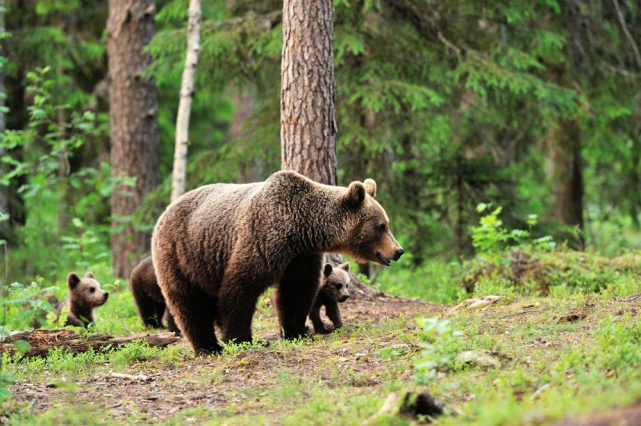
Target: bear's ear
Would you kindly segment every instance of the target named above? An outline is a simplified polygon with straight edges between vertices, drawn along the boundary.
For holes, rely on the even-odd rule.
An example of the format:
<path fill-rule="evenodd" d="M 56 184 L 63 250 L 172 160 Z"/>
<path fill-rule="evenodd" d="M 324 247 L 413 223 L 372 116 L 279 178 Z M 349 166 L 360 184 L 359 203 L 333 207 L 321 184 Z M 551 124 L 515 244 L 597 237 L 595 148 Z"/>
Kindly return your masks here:
<path fill-rule="evenodd" d="M 350 184 L 347 191 L 345 195 L 345 200 L 349 205 L 353 207 L 357 207 L 361 205 L 365 199 L 366 191 L 364 186 L 361 182 L 355 181 Z"/>
<path fill-rule="evenodd" d="M 68 286 L 70 290 L 74 290 L 80 282 L 80 278 L 79 277 L 76 273 L 73 272 L 68 275 L 67 280 Z"/>
<path fill-rule="evenodd" d="M 85 277 L 88 278 L 94 279 L 95 278 L 93 272 L 90 271 L 86 273 Z"/>
<path fill-rule="evenodd" d="M 329 264 L 325 264 L 323 270 L 323 274 L 325 278 L 329 277 L 332 273 L 333 272 L 333 268 L 331 264 L 327 263 Z"/>
<path fill-rule="evenodd" d="M 367 194 L 374 198 L 376 197 L 377 190 L 377 186 L 376 182 L 372 179 L 366 179 L 363 183 L 364 186 L 366 190 Z"/>
<path fill-rule="evenodd" d="M 351 263 L 347 262 L 337 266 L 341 269 L 345 270 L 347 272 L 351 271 L 350 270 L 350 264 Z"/>

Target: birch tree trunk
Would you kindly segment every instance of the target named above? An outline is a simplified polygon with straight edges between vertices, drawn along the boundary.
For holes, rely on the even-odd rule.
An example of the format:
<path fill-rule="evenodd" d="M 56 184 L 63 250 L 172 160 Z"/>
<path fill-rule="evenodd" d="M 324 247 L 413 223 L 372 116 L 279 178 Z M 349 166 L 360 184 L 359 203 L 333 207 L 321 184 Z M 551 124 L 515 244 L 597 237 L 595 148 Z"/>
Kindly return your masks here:
<path fill-rule="evenodd" d="M 112 176 L 116 178 L 124 176 L 134 177 L 136 181 L 134 186 L 117 185 L 112 194 L 112 238 L 111 242 L 114 276 L 127 279 L 133 266 L 150 247 L 150 234 L 137 232 L 130 221 L 123 221 L 122 217 L 130 217 L 140 205 L 145 196 L 160 184 L 159 157 L 159 135 L 157 118 L 158 106 L 156 87 L 153 79 L 144 77 L 145 71 L 152 61 L 151 55 L 142 51 L 155 34 L 155 0 L 109 0 L 108 36 L 110 119 L 110 132 Z"/>
<path fill-rule="evenodd" d="M 187 51 L 184 70 L 182 76 L 179 105 L 177 117 L 175 145 L 175 153 L 172 177 L 172 187 L 171 200 L 172 202 L 182 195 L 185 190 L 187 155 L 189 140 L 189 125 L 191 109 L 194 93 L 194 81 L 198 58 L 200 37 L 201 4 L 201 0 L 190 0 L 189 6 L 188 19 Z"/>
<path fill-rule="evenodd" d="M 333 185 L 337 185 L 336 133 L 334 69 L 333 56 L 333 0 L 285 0 L 283 6 L 283 43 L 281 73 L 281 146 L 282 168 L 296 171 L 318 182 Z"/>

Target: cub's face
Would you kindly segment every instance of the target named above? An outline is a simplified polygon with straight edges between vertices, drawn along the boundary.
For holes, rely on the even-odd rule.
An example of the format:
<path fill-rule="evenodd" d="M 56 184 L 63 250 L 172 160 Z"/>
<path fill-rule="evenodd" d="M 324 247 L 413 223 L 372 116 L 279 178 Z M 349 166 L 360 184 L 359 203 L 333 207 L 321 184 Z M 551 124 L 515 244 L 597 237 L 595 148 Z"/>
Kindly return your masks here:
<path fill-rule="evenodd" d="M 94 307 L 102 306 L 107 301 L 109 294 L 100 288 L 100 284 L 95 279 L 93 273 L 89 272 L 81 279 L 76 273 L 70 273 L 67 280 L 71 295 L 74 299 L 81 302 L 83 306 Z"/>
<path fill-rule="evenodd" d="M 349 187 L 344 199 L 355 219 L 351 222 L 354 224 L 347 241 L 345 251 L 358 262 L 373 261 L 389 267 L 392 260 L 399 260 L 404 251 L 391 232 L 389 224 L 389 219 L 385 211 L 374 198 L 376 194 L 376 184 L 371 178 L 362 183 L 354 181 Z"/>
<path fill-rule="evenodd" d="M 349 263 L 345 263 L 333 268 L 331 264 L 325 264 L 323 271 L 323 277 L 320 290 L 323 294 L 339 303 L 345 302 L 349 297 L 349 288 L 350 278 L 348 273 L 349 269 Z"/>

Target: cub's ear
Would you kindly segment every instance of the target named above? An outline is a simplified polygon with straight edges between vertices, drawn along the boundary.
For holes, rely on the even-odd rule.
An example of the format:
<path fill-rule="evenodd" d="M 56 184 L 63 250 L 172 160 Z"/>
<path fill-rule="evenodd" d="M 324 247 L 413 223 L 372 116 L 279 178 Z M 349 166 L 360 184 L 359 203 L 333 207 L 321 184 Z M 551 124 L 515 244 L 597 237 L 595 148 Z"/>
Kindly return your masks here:
<path fill-rule="evenodd" d="M 70 290 L 74 290 L 80 282 L 80 278 L 79 277 L 76 273 L 73 272 L 68 275 L 67 280 L 68 286 Z"/>
<path fill-rule="evenodd" d="M 86 273 L 85 277 L 88 278 L 94 279 L 95 278 L 93 272 L 90 271 Z"/>
<path fill-rule="evenodd" d="M 377 190 L 377 186 L 376 182 L 372 179 L 366 179 L 363 183 L 364 186 L 366 190 L 367 194 L 374 198 L 376 197 Z"/>
<path fill-rule="evenodd" d="M 345 270 L 347 272 L 351 271 L 350 270 L 350 264 L 351 263 L 347 262 L 337 266 L 341 269 Z"/>
<path fill-rule="evenodd" d="M 329 264 L 325 264 L 323 270 L 323 274 L 325 278 L 329 277 L 332 273 L 333 272 L 333 268 L 331 264 L 327 263 Z"/>
<path fill-rule="evenodd" d="M 348 188 L 347 193 L 343 196 L 348 205 L 352 207 L 356 207 L 360 206 L 363 202 L 365 198 L 366 192 L 365 187 L 362 182 L 355 181 L 350 184 Z"/>

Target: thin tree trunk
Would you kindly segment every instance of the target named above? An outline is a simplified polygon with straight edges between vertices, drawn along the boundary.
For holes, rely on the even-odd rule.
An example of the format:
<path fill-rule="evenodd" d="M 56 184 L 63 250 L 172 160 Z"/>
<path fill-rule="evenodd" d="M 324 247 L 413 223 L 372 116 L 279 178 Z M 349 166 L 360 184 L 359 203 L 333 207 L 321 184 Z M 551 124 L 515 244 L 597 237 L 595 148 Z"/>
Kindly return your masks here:
<path fill-rule="evenodd" d="M 464 251 L 464 190 L 463 167 L 460 155 L 457 159 L 456 191 L 457 189 L 457 220 L 455 228 L 455 238 L 456 242 L 457 256 L 459 263 L 463 263 Z"/>
<path fill-rule="evenodd" d="M 281 73 L 281 128 L 282 168 L 294 170 L 316 181 L 333 185 L 337 183 L 335 94 L 333 52 L 333 0 L 285 0 L 283 6 L 283 43 Z"/>
<path fill-rule="evenodd" d="M 139 206 L 146 195 L 160 183 L 159 160 L 159 136 L 157 118 L 158 103 L 154 79 L 144 77 L 143 73 L 152 61 L 151 55 L 143 52 L 143 48 L 148 44 L 155 32 L 155 0 L 109 0 L 108 36 L 111 149 L 112 177 L 128 176 L 136 178 L 135 186 L 117 185 L 112 195 L 112 249 L 114 276 L 122 278 L 128 277 L 134 264 L 149 249 L 150 235 L 136 232 L 132 223 L 121 221 L 123 217 L 131 216 Z"/>
<path fill-rule="evenodd" d="M 5 105 L 5 99 L 6 95 L 4 81 L 4 71 L 0 65 L 0 134 L 5 132 L 6 128 L 6 118 L 4 109 Z M 0 185 L 0 214 L 9 214 L 9 187 Z M 0 0 L 0 36 L 5 32 L 5 15 L 4 10 L 5 4 L 5 0 Z M 4 221 L 0 221 L 0 240 L 9 238 L 9 220 Z M 6 172 L 6 167 L 2 161 L 0 161 L 0 175 L 4 175 Z M 5 153 L 4 148 L 0 148 L 0 159 Z"/>
<path fill-rule="evenodd" d="M 187 155 L 189 140 L 188 132 L 191 109 L 194 93 L 194 81 L 198 58 L 200 38 L 201 0 L 190 0 L 189 6 L 188 19 L 187 51 L 185 65 L 182 76 L 179 106 L 177 117 L 175 145 L 175 153 L 172 177 L 172 187 L 171 200 L 173 201 L 182 195 L 185 191 Z"/>
<path fill-rule="evenodd" d="M 581 149 L 581 137 L 578 122 L 573 121 L 562 121 L 557 129 L 553 130 L 553 142 L 551 146 L 552 175 L 554 183 L 555 207 L 554 211 L 556 219 L 568 225 L 577 225 L 582 232 L 584 227 L 583 210 L 583 196 L 584 192 L 583 175 L 583 163 Z M 583 237 L 579 235 L 579 241 L 582 247 L 584 244 Z"/>

